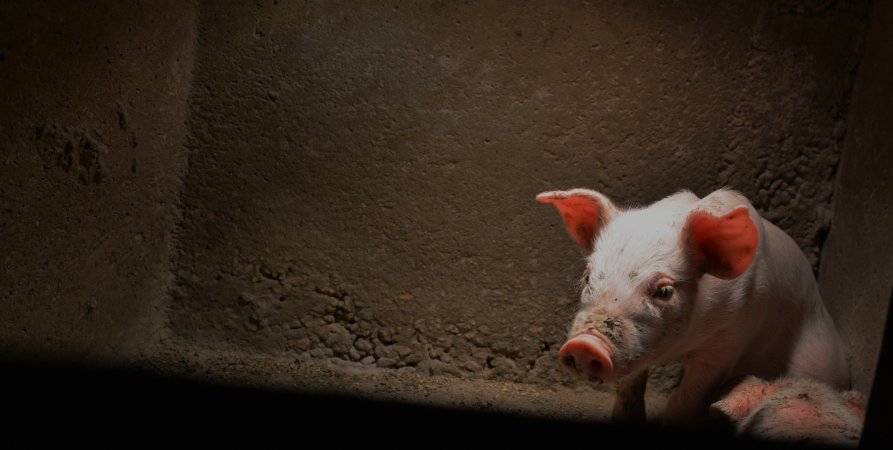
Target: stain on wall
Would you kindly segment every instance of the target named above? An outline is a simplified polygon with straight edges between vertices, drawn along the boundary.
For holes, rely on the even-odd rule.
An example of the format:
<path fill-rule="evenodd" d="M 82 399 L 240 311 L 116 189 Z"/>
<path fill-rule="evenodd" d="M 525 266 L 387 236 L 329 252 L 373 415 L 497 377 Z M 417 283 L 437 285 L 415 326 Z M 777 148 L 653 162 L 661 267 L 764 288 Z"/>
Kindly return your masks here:
<path fill-rule="evenodd" d="M 645 204 L 685 187 L 702 196 L 727 184 L 749 196 L 764 215 L 793 236 L 815 266 L 832 217 L 833 181 L 847 127 L 847 109 L 869 15 L 865 2 L 622 2 L 573 3 L 421 2 L 379 3 L 203 2 L 198 24 L 198 50 L 188 121 L 190 158 L 177 237 L 177 265 L 164 344 L 243 349 L 305 360 L 336 358 L 364 365 L 419 372 L 534 382 L 562 380 L 555 359 L 577 302 L 576 286 L 584 261 L 552 210 L 533 201 L 537 193 L 554 188 L 587 187 L 601 190 L 620 204 Z"/>
<path fill-rule="evenodd" d="M 35 140 L 45 164 L 45 168 L 57 167 L 83 184 L 100 184 L 108 171 L 106 161 L 109 149 L 97 131 L 62 126 L 55 124 L 39 125 L 35 127 Z"/>
<path fill-rule="evenodd" d="M 179 214 L 176 201 L 185 167 L 185 124 L 195 35 L 196 3 L 190 2 L 97 1 L 88 3 L 56 1 L 8 1 L 0 3 L 0 242 L 0 352 L 5 356 L 88 358 L 105 361 L 137 354 L 160 334 L 164 324 L 164 310 L 171 282 L 170 253 L 173 227 Z"/>

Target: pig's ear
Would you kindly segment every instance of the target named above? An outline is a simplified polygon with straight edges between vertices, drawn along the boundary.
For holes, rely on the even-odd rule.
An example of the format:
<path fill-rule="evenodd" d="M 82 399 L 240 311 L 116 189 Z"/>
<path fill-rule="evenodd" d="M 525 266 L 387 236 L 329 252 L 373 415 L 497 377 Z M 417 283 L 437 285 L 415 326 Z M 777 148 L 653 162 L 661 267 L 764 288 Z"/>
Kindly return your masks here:
<path fill-rule="evenodd" d="M 775 386 L 754 376 L 750 376 L 733 389 L 727 396 L 711 405 L 709 411 L 709 417 L 723 416 L 727 418 L 733 423 L 738 423 L 747 417 L 756 408 L 762 403 L 766 396 L 772 394 L 775 390 Z"/>
<path fill-rule="evenodd" d="M 539 202 L 552 204 L 557 208 L 563 219 L 566 227 L 570 234 L 582 248 L 590 252 L 593 250 L 594 241 L 601 229 L 620 212 L 607 196 L 592 190 L 584 189 L 573 189 L 566 191 L 550 191 L 539 194 L 536 198 Z"/>
<path fill-rule="evenodd" d="M 734 279 L 746 271 L 754 260 L 759 242 L 759 234 L 756 226 L 750 216 L 748 206 L 740 205 L 724 215 L 715 215 L 708 211 L 696 209 L 689 214 L 682 232 L 683 245 L 689 255 L 703 272 L 722 279 Z"/>

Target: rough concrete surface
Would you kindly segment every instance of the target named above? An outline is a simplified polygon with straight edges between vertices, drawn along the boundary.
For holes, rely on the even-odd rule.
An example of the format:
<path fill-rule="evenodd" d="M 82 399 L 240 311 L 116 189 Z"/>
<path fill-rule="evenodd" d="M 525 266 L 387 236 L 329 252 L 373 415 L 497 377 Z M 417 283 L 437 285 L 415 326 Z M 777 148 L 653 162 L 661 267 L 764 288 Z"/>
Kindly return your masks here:
<path fill-rule="evenodd" d="M 189 131 L 190 167 L 184 190 L 184 221 L 178 233 L 180 254 L 170 317 L 171 338 L 214 348 L 240 348 L 307 359 L 336 358 L 384 368 L 414 367 L 418 372 L 530 382 L 565 381 L 554 361 L 577 301 L 575 286 L 583 261 L 552 210 L 533 201 L 542 190 L 580 186 L 599 188 L 622 204 L 650 202 L 684 187 L 702 195 L 728 184 L 746 193 L 769 218 L 790 232 L 813 260 L 829 224 L 833 177 L 845 128 L 845 110 L 867 20 L 865 5 L 844 3 L 823 10 L 799 9 L 777 2 L 701 3 L 686 2 L 596 3 L 379 3 L 208 2 L 202 5 Z"/>
<path fill-rule="evenodd" d="M 328 393 L 345 394 L 362 398 L 396 401 L 417 404 L 428 404 L 451 408 L 499 411 L 527 416 L 584 421 L 605 421 L 609 417 L 613 390 L 584 385 L 571 387 L 558 384 L 549 385 L 462 378 L 446 375 L 423 375 L 409 369 L 389 370 L 366 366 L 358 366 L 342 360 L 324 360 L 304 362 L 292 359 L 230 351 L 202 351 L 184 354 L 179 349 L 163 350 L 150 358 L 141 360 L 138 366 L 153 372 L 174 373 L 196 379 L 237 386 L 269 387 L 307 393 Z M 666 392 L 649 392 L 646 398 L 649 420 L 659 421 L 666 404 Z"/>
<path fill-rule="evenodd" d="M 94 2 L 0 1 L 0 252 L 0 353 L 7 354 L 50 354 L 102 358 L 134 354 L 163 326 L 163 308 L 171 280 L 170 253 L 171 233 L 178 214 L 175 204 L 185 163 L 184 136 L 194 36 L 195 4 L 188 2 L 98 1 Z"/>
<path fill-rule="evenodd" d="M 252 2 L 7 2 L 0 4 L 0 258 L 0 352 L 126 357 L 150 368 L 238 382 L 339 390 L 445 404 L 588 419 L 606 418 L 610 388 L 577 385 L 560 373 L 556 355 L 574 312 L 584 260 L 552 210 L 533 201 L 540 191 L 576 187 L 597 188 L 621 204 L 649 203 L 684 187 L 702 196 L 726 184 L 745 193 L 765 215 L 792 235 L 816 267 L 832 215 L 833 182 L 848 127 L 848 108 L 870 13 L 868 1 L 649 2 L 308 2 L 269 0 Z M 658 414 L 665 395 L 678 378 L 678 367 L 654 372 L 648 413 Z"/>
<path fill-rule="evenodd" d="M 835 190 L 833 226 L 822 256 L 820 286 L 830 311 L 851 351 L 851 363 L 855 388 L 867 393 L 871 389 L 884 329 L 884 320 L 893 286 L 893 260 L 891 253 L 893 246 L 893 181 L 889 170 L 893 167 L 893 89 L 893 41 L 890 34 L 893 29 L 893 3 L 876 1 L 867 38 L 865 51 L 852 97 L 848 131 Z"/>

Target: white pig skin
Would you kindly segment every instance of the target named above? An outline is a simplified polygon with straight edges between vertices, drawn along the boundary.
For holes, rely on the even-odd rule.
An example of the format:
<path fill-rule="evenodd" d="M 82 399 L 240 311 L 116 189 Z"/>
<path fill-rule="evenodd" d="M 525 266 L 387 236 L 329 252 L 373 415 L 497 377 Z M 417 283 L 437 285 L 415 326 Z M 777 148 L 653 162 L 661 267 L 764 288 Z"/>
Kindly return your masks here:
<path fill-rule="evenodd" d="M 817 379 L 842 390 L 850 387 L 849 371 L 841 340 L 822 301 L 808 261 L 793 240 L 776 226 L 761 218 L 747 199 L 733 190 L 718 190 L 702 199 L 685 190 L 642 208 L 619 209 L 606 195 L 585 189 L 541 193 L 537 200 L 557 206 L 571 234 L 588 253 L 580 308 L 571 327 L 570 338 L 583 334 L 603 335 L 610 348 L 610 373 L 599 374 L 601 381 L 610 382 L 625 378 L 619 385 L 613 417 L 616 421 L 644 417 L 643 405 L 643 396 L 648 366 L 681 360 L 686 371 L 679 387 L 671 395 L 664 418 L 665 424 L 694 424 L 703 419 L 711 403 L 748 374 L 768 379 L 784 376 Z M 745 228 L 758 236 L 758 243 L 745 236 L 741 244 L 735 244 L 737 228 L 704 245 L 694 219 L 705 218 L 721 221 L 733 216 Z M 728 241 L 749 252 L 749 256 L 735 253 L 727 264 L 711 256 Z M 662 286 L 670 286 L 672 294 L 662 299 L 654 292 Z"/>

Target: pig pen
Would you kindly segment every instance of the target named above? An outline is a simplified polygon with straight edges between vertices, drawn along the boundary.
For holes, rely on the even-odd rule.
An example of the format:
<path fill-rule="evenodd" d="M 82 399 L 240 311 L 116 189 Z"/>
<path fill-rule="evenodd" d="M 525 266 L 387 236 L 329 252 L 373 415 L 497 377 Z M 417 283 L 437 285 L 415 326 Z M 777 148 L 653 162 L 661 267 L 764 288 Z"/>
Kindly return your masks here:
<path fill-rule="evenodd" d="M 556 356 L 578 302 L 583 259 L 552 210 L 533 201 L 539 191 L 577 187 L 598 189 L 624 205 L 646 204 L 684 188 L 702 196 L 725 185 L 743 192 L 764 216 L 793 236 L 814 266 L 825 301 L 850 351 L 854 388 L 870 392 L 891 284 L 891 102 L 893 7 L 888 2 L 838 1 L 521 3 L 517 2 L 271 2 L 12 1 L 0 3 L 0 106 L 0 348 L 5 359 L 120 366 L 241 386 L 262 386 L 580 421 L 602 421 L 609 416 L 612 388 L 576 382 L 561 372 Z M 659 418 L 668 393 L 678 380 L 678 367 L 654 370 L 647 395 L 649 417 Z"/>

